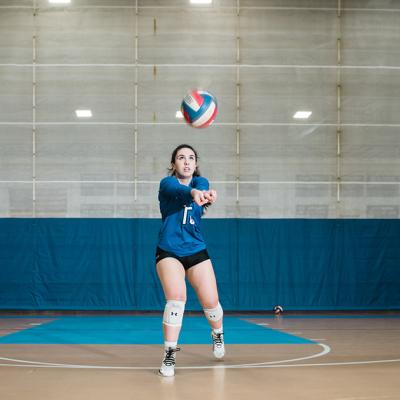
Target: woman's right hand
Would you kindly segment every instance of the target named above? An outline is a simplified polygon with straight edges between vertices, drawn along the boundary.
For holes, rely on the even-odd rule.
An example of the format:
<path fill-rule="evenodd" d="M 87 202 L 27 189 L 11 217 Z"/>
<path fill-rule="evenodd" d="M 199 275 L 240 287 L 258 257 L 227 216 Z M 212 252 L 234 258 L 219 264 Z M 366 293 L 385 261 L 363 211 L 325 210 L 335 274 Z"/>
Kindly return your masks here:
<path fill-rule="evenodd" d="M 209 201 L 205 196 L 205 192 L 196 189 L 192 189 L 191 192 L 191 193 L 193 200 L 197 205 L 202 206 L 208 203 Z"/>
<path fill-rule="evenodd" d="M 196 189 L 192 189 L 191 192 L 192 197 L 194 202 L 200 206 L 209 203 L 211 204 L 215 202 L 217 198 L 217 192 L 214 190 L 201 191 Z"/>
<path fill-rule="evenodd" d="M 215 190 L 211 189 L 203 192 L 205 197 L 211 205 L 212 204 L 217 200 L 217 192 Z"/>

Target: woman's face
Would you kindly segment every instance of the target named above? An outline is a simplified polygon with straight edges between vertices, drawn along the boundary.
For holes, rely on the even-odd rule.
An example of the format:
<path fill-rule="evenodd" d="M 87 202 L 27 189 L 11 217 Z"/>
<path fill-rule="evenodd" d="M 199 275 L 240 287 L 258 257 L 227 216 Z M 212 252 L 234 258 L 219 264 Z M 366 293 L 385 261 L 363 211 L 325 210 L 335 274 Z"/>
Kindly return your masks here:
<path fill-rule="evenodd" d="M 187 148 L 182 148 L 177 152 L 173 166 L 174 166 L 176 175 L 178 178 L 185 179 L 192 177 L 197 165 L 196 162 L 196 158 L 195 154 L 191 149 Z"/>

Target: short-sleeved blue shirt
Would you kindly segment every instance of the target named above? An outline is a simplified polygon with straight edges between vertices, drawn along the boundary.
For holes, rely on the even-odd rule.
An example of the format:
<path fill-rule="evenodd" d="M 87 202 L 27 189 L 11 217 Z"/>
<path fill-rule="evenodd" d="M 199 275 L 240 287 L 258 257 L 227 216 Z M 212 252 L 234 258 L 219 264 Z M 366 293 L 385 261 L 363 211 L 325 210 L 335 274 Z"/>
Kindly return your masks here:
<path fill-rule="evenodd" d="M 203 207 L 196 204 L 193 200 L 190 192 L 194 188 L 200 190 L 209 190 L 209 183 L 207 179 L 203 177 L 193 177 L 188 186 L 181 184 L 175 176 L 169 176 L 162 179 L 160 183 L 158 200 L 159 198 L 160 209 L 162 216 L 162 226 L 159 233 L 158 247 L 181 257 L 191 255 L 205 249 L 206 245 L 200 229 L 201 219 L 203 212 Z"/>

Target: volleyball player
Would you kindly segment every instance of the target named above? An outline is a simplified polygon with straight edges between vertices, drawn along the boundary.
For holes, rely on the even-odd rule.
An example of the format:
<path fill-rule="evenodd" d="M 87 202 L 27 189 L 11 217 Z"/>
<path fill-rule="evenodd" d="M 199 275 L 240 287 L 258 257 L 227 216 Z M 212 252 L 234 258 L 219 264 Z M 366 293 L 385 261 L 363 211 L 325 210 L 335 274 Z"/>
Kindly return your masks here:
<path fill-rule="evenodd" d="M 186 300 L 186 292 L 185 275 L 193 287 L 210 325 L 214 356 L 218 359 L 223 358 L 225 353 L 223 334 L 223 311 L 219 301 L 215 276 L 213 268 L 200 227 L 201 218 L 207 207 L 216 201 L 217 197 L 216 191 L 209 188 L 208 180 L 200 175 L 197 164 L 198 154 L 191 146 L 184 144 L 179 146 L 173 151 L 171 159 L 170 175 L 161 180 L 159 190 L 159 198 L 162 221 L 156 253 L 156 263 L 157 273 L 161 282 L 166 300 L 163 318 L 164 350 L 164 357 L 159 371 L 160 375 L 167 377 L 174 376 L 176 353 L 179 349 L 177 344 L 182 323 Z"/>

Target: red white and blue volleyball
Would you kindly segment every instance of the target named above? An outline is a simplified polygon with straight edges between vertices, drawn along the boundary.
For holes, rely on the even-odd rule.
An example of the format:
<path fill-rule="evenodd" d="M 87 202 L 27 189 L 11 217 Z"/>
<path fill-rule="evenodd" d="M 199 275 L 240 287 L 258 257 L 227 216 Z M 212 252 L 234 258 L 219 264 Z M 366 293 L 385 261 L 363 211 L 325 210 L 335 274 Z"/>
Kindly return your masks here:
<path fill-rule="evenodd" d="M 187 94 L 182 101 L 181 110 L 185 120 L 189 125 L 195 128 L 204 128 L 212 124 L 216 116 L 218 109 L 217 103 L 215 97 L 210 93 L 204 90 L 196 89 Z"/>

